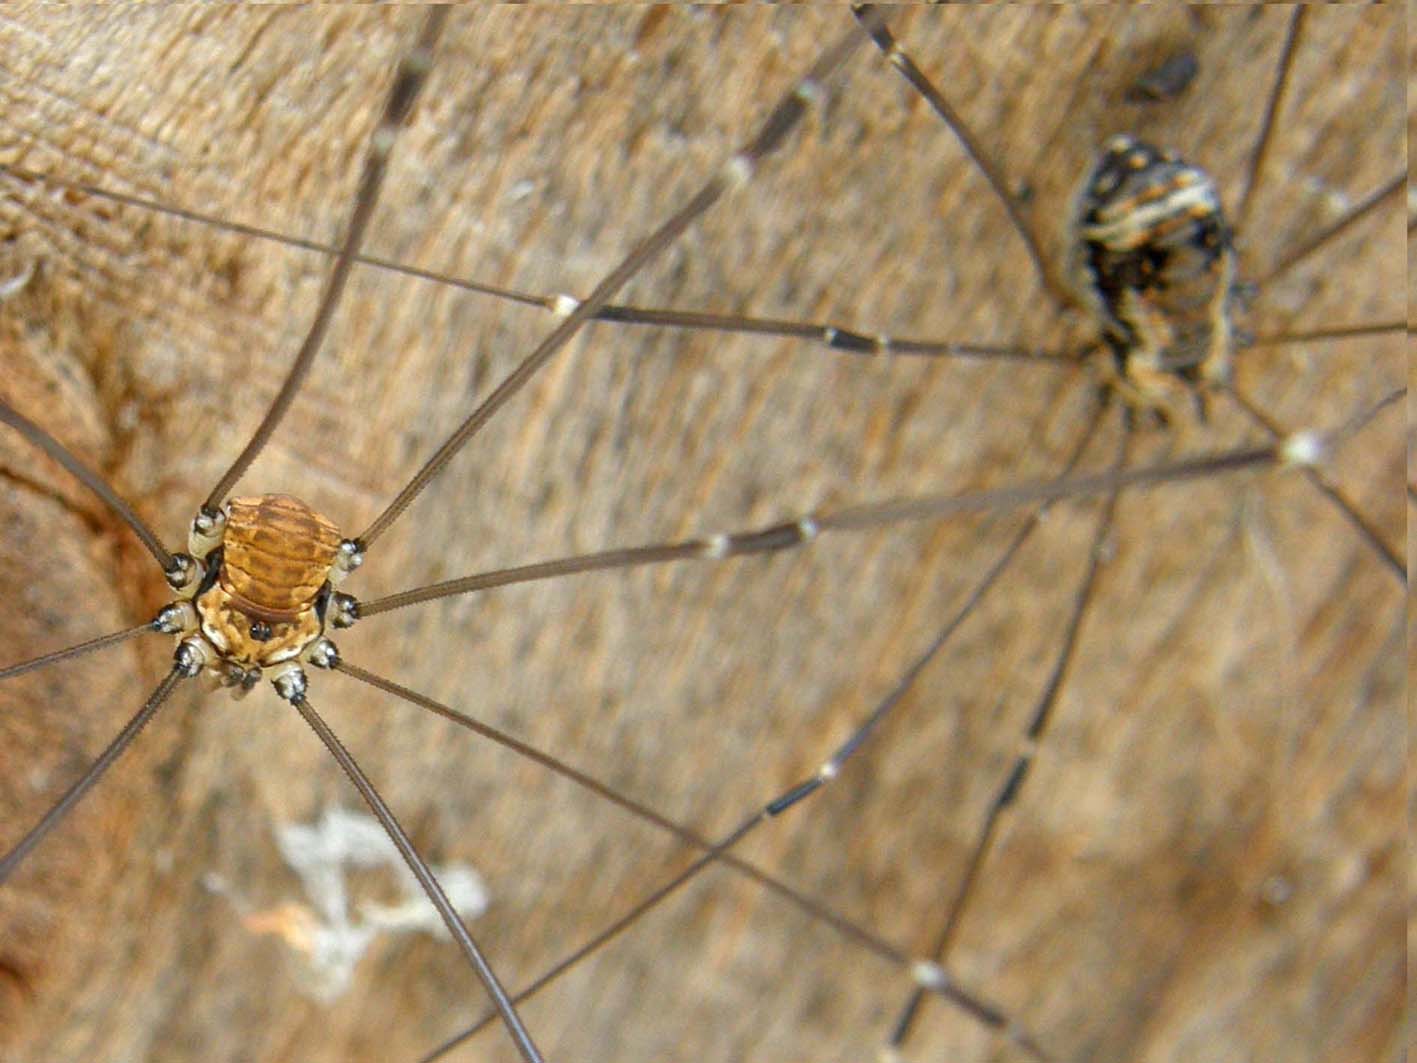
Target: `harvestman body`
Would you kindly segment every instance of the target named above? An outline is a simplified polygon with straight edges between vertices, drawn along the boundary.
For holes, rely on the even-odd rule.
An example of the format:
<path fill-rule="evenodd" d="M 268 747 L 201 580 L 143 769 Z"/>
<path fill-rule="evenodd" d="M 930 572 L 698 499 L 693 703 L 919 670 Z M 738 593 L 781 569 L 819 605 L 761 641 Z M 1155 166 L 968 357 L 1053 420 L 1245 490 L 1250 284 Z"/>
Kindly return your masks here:
<path fill-rule="evenodd" d="M 332 647 L 321 641 L 333 585 L 354 569 L 359 555 L 353 543 L 343 546 L 335 524 L 298 499 L 287 495 L 275 494 L 252 498 L 235 498 L 213 518 L 204 513 L 197 517 L 191 535 L 191 554 L 199 568 L 190 589 L 192 607 L 171 606 L 165 626 L 189 636 L 186 643 L 216 681 L 242 695 L 254 687 L 265 669 L 273 669 L 273 680 L 282 692 L 305 686 L 298 659 L 329 666 Z"/>
<path fill-rule="evenodd" d="M 1233 241 L 1213 179 L 1203 171 L 1132 137 L 1119 134 L 1106 145 L 1082 186 L 1069 222 L 1071 281 L 1099 323 L 1117 369 L 1111 380 L 1131 406 L 1177 412 L 1189 382 L 1220 386 L 1230 379 L 1233 341 L 1231 311 L 1237 279 Z"/>

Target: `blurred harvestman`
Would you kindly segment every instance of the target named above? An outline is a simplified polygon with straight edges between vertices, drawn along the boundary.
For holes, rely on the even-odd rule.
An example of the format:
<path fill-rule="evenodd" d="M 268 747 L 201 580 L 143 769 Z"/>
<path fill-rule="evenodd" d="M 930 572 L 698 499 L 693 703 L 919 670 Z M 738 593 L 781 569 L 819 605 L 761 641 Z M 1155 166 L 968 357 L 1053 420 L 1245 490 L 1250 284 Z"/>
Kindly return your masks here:
<path fill-rule="evenodd" d="M 820 720 L 812 727 L 805 726 L 799 731 L 795 726 L 792 733 L 798 736 L 794 741 L 797 754 L 791 762 L 785 762 L 786 766 L 773 769 L 774 772 L 781 771 L 790 771 L 791 763 L 797 762 L 799 768 L 810 764 L 812 754 L 808 748 L 812 743 L 808 742 L 805 747 L 802 735 L 823 734 L 822 728 L 828 728 L 825 733 L 829 735 L 833 731 L 839 731 L 842 737 L 847 733 L 844 729 L 847 725 L 845 721 L 855 718 L 859 718 L 862 714 L 861 703 L 865 698 L 857 697 L 853 706 L 849 711 L 844 705 L 837 718 L 838 722 L 834 723 L 828 722 L 824 723 Z M 1043 479 L 1048 475 L 1055 474 L 1057 468 L 1060 463 L 1057 459 L 1059 454 L 1066 450 L 1066 444 L 1058 444 L 1053 449 L 1053 453 L 1045 456 L 1053 458 L 1052 464 L 1040 464 L 1033 466 L 1037 471 L 1037 477 L 1022 476 L 1016 472 L 1012 477 L 996 482 L 1013 483 L 1033 478 Z M 971 531 L 971 537 L 976 541 L 975 546 L 977 553 L 977 557 L 970 582 L 976 582 L 983 574 L 983 566 L 979 564 L 977 559 L 981 559 L 991 552 L 987 536 L 983 535 L 981 529 L 977 526 Z M 923 641 L 929 641 L 920 637 L 921 632 L 928 632 L 928 628 L 935 626 L 939 623 L 939 616 L 944 615 L 940 610 L 936 612 L 933 620 L 928 616 L 917 617 L 912 625 L 916 636 L 915 643 L 923 645 Z M 648 869 L 641 869 L 639 873 L 625 880 L 631 884 L 626 888 L 632 891 L 638 893 L 640 889 L 646 888 L 644 883 L 663 877 L 663 873 L 653 877 Z M 966 853 L 959 847 L 964 843 L 956 841 L 954 850 L 949 861 L 941 865 L 949 870 L 952 880 L 957 878 L 959 874 L 959 869 L 962 865 L 960 857 Z M 748 781 L 752 785 L 745 787 L 744 792 L 749 794 L 757 792 L 765 796 L 772 788 L 762 786 L 763 777 L 755 772 L 744 771 L 749 776 Z M 755 511 L 754 516 L 757 512 L 774 513 L 780 514 L 785 510 L 792 513 L 793 507 L 785 505 L 782 499 L 769 498 L 766 506 L 759 506 Z M 680 553 L 728 552 L 720 546 L 716 547 L 713 540 L 709 540 L 707 546 L 695 546 L 686 549 Z M 571 941 L 580 939 L 581 935 L 576 935 L 572 938 L 560 940 L 559 947 L 554 947 L 549 950 L 549 955 L 556 955 L 568 951 Z M 735 808 L 740 809 L 749 807 L 749 801 L 742 801 L 735 805 L 724 798 L 725 803 L 722 807 L 723 816 L 730 817 Z M 855 333 L 849 333 L 843 330 L 836 333 L 839 338 L 838 345 L 844 345 L 848 347 L 854 342 L 850 337 L 858 334 L 862 336 L 867 334 L 865 330 Z M 716 526 L 731 527 L 737 526 L 748 527 L 754 527 L 752 520 L 736 523 L 718 522 L 709 522 L 706 526 L 711 528 Z M 915 948 L 908 951 L 899 952 L 897 956 L 906 958 L 918 954 L 923 958 L 925 951 L 925 946 L 923 942 Z M 469 844 L 460 847 L 460 851 L 470 854 L 475 858 L 477 853 L 476 838 L 468 840 Z M 927 980 L 934 977 L 936 973 L 934 968 L 926 967 L 917 967 L 915 972 Z M 1057 654 L 1056 644 L 1059 632 L 1054 631 L 1051 643 L 1040 643 L 1040 645 L 1047 644 L 1051 646 L 1046 653 L 1050 659 Z M 716 837 L 724 834 L 722 830 L 701 829 L 703 830 L 694 832 L 700 836 Z M 465 993 L 459 994 L 457 990 L 463 983 L 459 983 L 449 991 L 449 999 L 465 999 Z M 572 758 L 576 763 L 595 763 L 594 758 L 588 754 L 584 756 L 578 755 Z M 1075 599 L 1077 603 L 1075 611 L 1081 613 L 1087 598 L 1086 594 L 1081 594 Z M 1065 1036 L 1061 1042 L 1063 1049 L 1054 1048 L 1055 1052 L 1061 1051 L 1062 1054 L 1072 1054 L 1072 1049 L 1068 1047 L 1068 1040 Z M 841 497 L 849 499 L 862 497 L 863 493 L 860 489 L 853 489 L 849 494 L 841 493 Z M 832 896 L 826 889 L 806 890 L 808 895 L 815 895 L 823 897 Z M 948 696 L 949 685 L 943 685 L 938 688 L 938 697 L 942 700 Z M 768 537 L 775 542 L 785 534 L 789 536 L 797 534 L 791 531 L 775 533 Z M 1030 1011 L 1026 1008 L 1020 1010 L 1011 1008 L 1009 1013 L 1031 1017 Z M 998 881 L 1009 882 L 1011 880 L 1007 872 L 1003 872 L 993 877 Z M 826 536 L 821 544 L 813 547 L 814 550 L 820 549 L 824 550 L 828 548 L 827 544 L 832 537 Z M 961 985 L 974 985 L 976 981 L 966 977 L 961 977 Z M 840 509 L 845 507 L 832 507 L 822 506 L 820 512 L 825 513 L 831 513 L 835 509 Z M 1068 180 L 1075 183 L 1079 173 L 1075 170 L 1067 176 Z M 1020 1022 L 1031 1030 L 1037 1029 L 1037 1025 L 1031 1021 L 1024 1023 Z M 908 660 L 908 655 L 902 653 L 895 658 L 900 662 Z M 1307 32 L 1310 40 L 1314 39 L 1316 33 L 1311 27 Z M 1129 543 L 1132 541 L 1130 536 L 1119 536 L 1120 541 Z M 917 709 L 923 709 L 929 703 L 923 700 L 917 705 Z M 800 509 L 801 512 L 817 511 L 815 506 Z M 857 56 L 855 62 L 860 63 L 867 57 L 863 54 Z M 760 545 L 766 543 L 769 539 L 750 540 Z M 901 983 L 897 982 L 893 987 L 897 994 L 901 991 L 900 987 Z M 457 978 L 450 974 L 446 977 L 449 982 L 456 982 Z M 949 481 L 936 478 L 933 482 L 937 484 L 942 483 L 948 483 Z M 1060 345 L 1055 343 L 1045 349 L 1059 349 Z M 827 358 L 834 357 L 827 353 L 823 353 L 816 357 Z M 788 782 L 792 776 L 788 774 L 781 779 L 782 782 Z M 1243 240 L 1244 231 L 1241 223 L 1237 223 L 1237 228 L 1241 228 L 1241 235 Z M 1074 423 L 1077 417 L 1075 410 L 1069 423 Z M 955 589 L 960 589 L 966 586 L 965 582 L 960 582 Z M 978 822 L 978 807 L 974 811 L 974 820 Z M 624 536 L 617 536 L 608 541 L 623 540 Z M 1367 405 L 1371 406 L 1374 396 L 1370 394 Z M 679 513 L 692 512 L 691 508 L 683 508 Z M 593 925 L 597 920 L 592 919 L 585 924 L 588 926 Z M 1262 334 L 1260 340 L 1273 339 Z M 1040 787 L 1046 784 L 1032 783 L 1031 786 Z M 825 802 L 825 796 L 814 800 L 820 802 Z M 535 967 L 534 963 L 527 973 L 532 974 Z M 61 839 L 57 839 L 52 843 L 56 845 L 61 844 Z M 881 491 L 881 495 L 889 495 L 891 491 Z M 799 533 L 802 529 L 799 525 L 793 525 Z M 396 765 L 398 761 L 390 759 L 391 766 Z M 903 984 L 908 986 L 910 980 L 906 977 Z M 901 934 L 894 935 L 897 940 L 903 939 Z M 1047 1044 L 1052 1043 L 1046 1038 L 1040 1038 Z M 700 175 L 711 171 L 700 169 Z M 966 469 L 972 468 L 968 463 L 962 467 Z M 977 471 L 981 468 L 976 464 L 972 467 Z M 989 822 L 992 823 L 994 818 L 991 812 Z M 819 526 L 823 524 L 822 518 L 818 518 Z M 1074 557 L 1079 556 L 1074 546 Z M 413 581 L 402 581 L 404 586 Z M 798 151 L 805 149 L 807 145 L 802 145 Z M 1186 152 L 1191 153 L 1191 149 L 1188 144 Z M 1056 1022 L 1046 1024 L 1049 1026 L 1056 1026 Z M 936 54 L 932 52 L 923 52 L 920 54 Z M 987 985 L 987 980 L 977 984 Z M 288 354 L 281 354 L 281 358 L 288 357 Z M 746 372 L 747 370 L 741 368 L 738 372 Z M 536 1023 L 532 1022 L 533 1029 L 536 1029 Z M 352 739 L 350 744 L 358 746 Z M 1038 194 L 1042 196 L 1043 190 L 1040 189 Z M 1000 778 L 1006 777 L 1007 772 L 1000 776 Z M 908 959 L 905 967 L 910 968 Z M 698 526 L 698 521 L 695 517 L 695 526 Z M 95 914 L 90 912 L 87 916 L 91 917 Z M 1244 216 L 1242 207 L 1240 218 Z M 1329 423 L 1337 423 L 1332 418 Z M 992 550 L 997 551 L 997 543 Z M 390 586 L 398 586 L 398 581 Z M 449 696 L 442 700 L 452 700 Z M 744 616 L 751 616 L 751 613 L 745 613 Z M 771 522 L 765 521 L 757 526 Z M 918 494 L 921 492 L 915 491 L 910 493 Z M 996 739 L 996 751 L 999 741 Z M 1003 764 L 1007 769 L 1007 760 Z M 866 576 L 872 575 L 868 570 Z M 628 736 L 621 735 L 622 740 Z M 830 117 L 826 123 L 830 125 Z M 1091 584 L 1091 576 L 1087 582 Z M 444 741 L 452 741 L 445 737 Z M 934 888 L 938 892 L 938 884 Z M 988 478 L 982 478 L 986 483 Z M 885 957 L 889 962 L 891 957 Z M 825 39 L 824 35 L 818 39 Z M 1075 428 L 1072 435 L 1076 435 Z M 1084 521 L 1085 525 L 1091 521 Z M 458 571 L 454 567 L 451 571 Z M 784 690 L 791 690 L 789 686 Z M 878 938 L 882 942 L 885 938 Z M 369 627 L 373 624 L 371 619 Z M 1044 375 L 1040 371 L 1038 375 Z M 1070 635 L 1067 641 L 1071 641 Z M 1015 728 L 1016 732 L 1021 728 Z M 608 913 L 605 920 L 608 921 Z M 852 955 L 849 951 L 846 955 Z M 613 892 L 610 896 L 615 897 Z M 554 556 L 549 554 L 543 556 Z M 980 782 L 981 786 L 986 784 Z M 994 754 L 997 760 L 997 753 Z M 994 1025 L 1001 1025 L 999 1022 Z M 543 324 L 542 329 L 546 329 Z M 746 364 L 751 366 L 751 362 Z M 694 497 L 690 493 L 690 498 Z M 998 775 L 998 771 L 993 774 Z"/>

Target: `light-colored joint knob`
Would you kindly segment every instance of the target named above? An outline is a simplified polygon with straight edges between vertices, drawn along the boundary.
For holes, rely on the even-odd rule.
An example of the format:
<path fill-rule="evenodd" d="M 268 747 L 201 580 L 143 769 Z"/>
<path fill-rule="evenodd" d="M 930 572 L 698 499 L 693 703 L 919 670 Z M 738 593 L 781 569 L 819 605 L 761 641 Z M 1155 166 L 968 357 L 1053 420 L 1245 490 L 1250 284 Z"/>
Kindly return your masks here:
<path fill-rule="evenodd" d="M 1280 447 L 1280 456 L 1286 464 L 1301 467 L 1312 467 L 1321 463 L 1326 458 L 1326 445 L 1320 433 L 1309 431 L 1298 431 L 1285 438 Z"/>
<path fill-rule="evenodd" d="M 170 587 L 177 592 L 183 591 L 195 585 L 199 580 L 203 572 L 203 568 L 195 558 L 184 553 L 173 554 L 173 566 L 164 573 Z"/>
<path fill-rule="evenodd" d="M 327 617 L 330 624 L 337 629 L 346 629 L 352 627 L 359 618 L 358 604 L 356 599 L 347 594 L 336 592 L 331 596 L 327 610 Z"/>
<path fill-rule="evenodd" d="M 184 639 L 179 643 L 174 653 L 174 661 L 177 668 L 184 677 L 191 678 L 199 674 L 210 660 L 211 652 L 204 639 L 194 635 Z"/>
<path fill-rule="evenodd" d="M 194 557 L 204 561 L 222 543 L 227 525 L 227 515 L 224 509 L 212 511 L 201 509 L 194 518 L 189 529 L 188 547 Z"/>
<path fill-rule="evenodd" d="M 303 699 L 308 689 L 308 680 L 304 670 L 297 662 L 288 662 L 279 668 L 272 677 L 273 686 L 280 697 L 291 702 Z"/>
<path fill-rule="evenodd" d="M 322 636 L 313 641 L 305 650 L 302 655 L 303 659 L 314 667 L 322 669 L 333 669 L 339 662 L 340 657 L 338 649 L 330 639 Z"/>
<path fill-rule="evenodd" d="M 187 634 L 195 631 L 198 626 L 197 611 L 190 601 L 177 601 L 162 608 L 152 622 L 153 629 L 162 634 Z"/>
<path fill-rule="evenodd" d="M 354 540 L 346 539 L 341 542 L 328 578 L 332 584 L 337 584 L 363 564 L 364 554 L 358 543 Z"/>
<path fill-rule="evenodd" d="M 933 961 L 927 960 L 918 960 L 911 964 L 911 974 L 914 981 L 924 989 L 938 993 L 949 987 L 951 980 L 941 965 Z"/>

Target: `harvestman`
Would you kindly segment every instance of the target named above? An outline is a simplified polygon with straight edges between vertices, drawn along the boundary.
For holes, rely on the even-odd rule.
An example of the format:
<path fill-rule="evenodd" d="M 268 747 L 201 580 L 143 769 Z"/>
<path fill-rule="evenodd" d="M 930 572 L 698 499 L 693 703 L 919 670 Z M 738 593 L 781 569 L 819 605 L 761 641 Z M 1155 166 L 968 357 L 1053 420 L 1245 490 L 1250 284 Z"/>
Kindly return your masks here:
<path fill-rule="evenodd" d="M 1019 504 L 1088 492 L 1108 493 L 1129 482 L 1144 482 L 1184 475 L 1202 475 L 1224 467 L 1250 463 L 1268 463 L 1280 456 L 1279 448 L 1258 448 L 1240 454 L 1132 474 L 1125 477 L 1097 477 L 1057 487 L 1045 485 L 970 499 L 944 499 L 913 502 L 900 507 L 873 507 L 853 512 L 803 518 L 759 531 L 581 558 L 507 573 L 492 573 L 455 582 L 459 585 L 431 588 L 375 603 L 365 603 L 362 608 L 343 598 L 344 615 L 372 615 L 389 608 L 464 590 L 567 572 L 692 557 L 716 557 L 781 548 L 801 543 L 824 531 L 864 524 L 894 521 L 909 515 L 935 514 L 1004 503 Z M 833 776 L 842 761 L 855 747 L 854 740 L 826 762 L 821 773 L 767 806 L 768 814 L 777 814 Z M 374 192 L 361 193 L 360 202 L 329 290 L 336 293 L 342 272 L 347 272 L 358 238 L 358 232 L 372 208 Z M 915 964 L 916 977 L 939 991 L 956 992 L 932 963 Z M 570 321 L 552 336 L 573 331 L 574 324 L 595 313 L 596 294 L 581 303 L 574 303 Z M 852 333 L 832 327 L 824 338 L 833 345 L 851 349 Z M 333 294 L 325 300 L 319 322 L 311 334 L 318 343 L 319 330 L 333 308 Z M 287 680 L 285 694 L 301 707 L 304 700 L 297 683 Z M 323 643 L 320 650 L 311 652 L 311 663 L 334 663 Z M 358 544 L 348 544 L 343 548 L 348 568 L 359 555 Z M 365 546 L 388 525 L 376 522 L 370 533 L 360 538 Z M 721 856 L 734 837 L 710 849 L 710 856 Z M 249 673 L 230 677 L 237 686 L 249 686 Z M 218 502 L 230 485 L 225 481 L 211 494 Z M 1004 1025 L 995 1012 L 983 1007 L 984 1016 L 999 1025 Z M 6 873 L 24 850 L 17 850 L 4 865 Z M 681 835 L 702 848 L 707 843 L 680 830 Z M 368 677 L 351 666 L 343 666 L 353 674 Z M 208 520 L 216 520 L 214 506 L 207 512 Z M 420 489 L 425 479 L 414 481 L 413 491 Z M 175 626 L 170 617 L 162 621 L 165 627 Z M 687 217 L 676 217 L 675 223 L 687 223 Z M 399 114 L 399 108 L 391 105 L 390 114 Z M 36 430 L 34 434 L 37 443 L 43 439 Z M 404 90 L 410 98 L 413 91 L 406 86 Z M 477 429 L 475 424 L 461 439 Z M 380 133 L 375 134 L 376 145 L 380 142 Z M 149 705 L 156 710 L 156 700 Z"/>
<path fill-rule="evenodd" d="M 1111 356 L 1104 365 L 1104 381 L 1126 399 L 1128 419 L 1137 409 L 1171 418 L 1180 412 L 1188 389 L 1201 417 L 1205 415 L 1204 389 L 1224 392 L 1252 422 L 1277 440 L 1282 432 L 1275 421 L 1232 383 L 1236 335 L 1233 313 L 1242 296 L 1232 230 L 1223 216 L 1218 193 L 1206 173 L 1125 134 L 1111 138 L 1077 194 L 1067 228 L 1067 278 L 1052 277 L 1033 231 L 1014 204 L 1008 180 L 952 106 L 882 24 L 870 29 L 875 44 L 950 128 L 979 167 L 1025 245 L 1044 286 L 1065 302 L 1082 303 L 1096 320 Z M 1018 799 L 1040 742 L 1045 737 L 1095 588 L 1104 544 L 1110 533 L 1120 492 L 1113 491 L 1102 510 L 1057 655 L 1041 695 L 1028 717 L 1020 751 L 1002 776 L 929 951 L 937 963 L 946 961 L 972 896 L 981 887 L 980 872 L 999 836 L 1000 819 Z M 1262 172 L 1279 108 L 1285 97 L 1306 13 L 1302 7 L 1293 10 L 1236 214 L 1245 220 Z M 1312 468 L 1312 462 L 1301 460 L 1308 478 L 1397 579 L 1405 581 L 1406 567 L 1363 512 Z M 1289 252 L 1264 278 L 1269 283 L 1399 192 L 1405 181 L 1397 174 L 1339 220 Z M 886 1053 L 893 1060 L 915 1030 L 924 995 L 917 987 L 905 1004 L 888 1034 Z M 1403 397 L 1398 391 L 1356 415 L 1348 431 L 1359 431 L 1378 411 Z M 1183 64 L 1187 83 L 1194 74 L 1194 57 L 1186 53 Z M 870 8 L 854 6 L 858 19 Z"/>
<path fill-rule="evenodd" d="M 1086 276 L 1068 279 L 1072 297 L 1096 301 L 1091 312 L 1101 321 L 1118 365 L 1110 386 L 1122 389 L 1132 410 L 1162 409 L 1170 418 L 1179 413 L 1180 379 L 1226 390 L 1253 420 L 1277 437 L 1274 422 L 1230 386 L 1230 362 L 1235 342 L 1231 314 L 1240 294 L 1231 239 L 1209 176 L 1126 136 L 1108 143 L 1082 194 L 1105 206 L 1108 197 L 1127 195 L 1111 215 L 1091 213 L 1072 223 L 1079 254 L 1087 241 L 1117 241 L 1108 266 L 1079 264 Z M 933 949 L 936 962 L 944 958 L 1003 814 L 1015 800 L 1050 720 L 1097 577 L 1102 546 L 1112 522 L 1118 491 L 1112 490 L 1096 527 L 1086 570 L 1065 628 L 1062 646 L 1029 723 L 1023 751 L 1005 774 Z M 604 315 L 619 320 L 813 336 L 830 347 L 858 353 L 951 353 L 946 345 L 870 336 L 844 326 L 797 324 L 617 306 Z M 780 814 L 830 780 L 900 700 L 902 694 L 1037 526 L 1031 522 L 1010 542 L 963 611 L 950 622 L 889 695 L 814 776 L 783 794 L 739 828 L 744 833 L 766 817 Z M 923 93 L 958 134 L 1005 204 L 1045 281 L 1052 281 L 1031 231 L 1014 210 L 1002 178 L 947 103 L 882 26 L 872 33 L 881 49 Z M 1304 14 L 1294 13 L 1240 210 L 1245 213 L 1260 169 L 1278 102 L 1283 96 Z M 1395 574 L 1402 576 L 1400 561 L 1347 499 L 1311 472 L 1315 484 Z M 1268 275 L 1271 280 L 1389 198 L 1399 185 L 1390 181 L 1331 228 L 1294 252 Z M 924 990 L 916 988 L 889 1037 L 891 1049 L 902 1047 L 912 1030 Z M 1358 415 L 1347 430 L 1354 432 L 1400 395 L 1393 394 Z M 1289 444 L 1299 465 L 1311 465 L 1310 439 L 1295 437 Z M 914 968 L 922 983 L 946 976 L 928 961 Z M 1151 309 L 1131 297 L 1149 289 L 1159 293 L 1160 303 Z M 701 861 L 665 888 L 673 889 L 701 868 Z M 788 541 L 797 539 L 789 526 L 775 530 Z M 1133 190 L 1126 185 L 1129 170 L 1141 183 Z M 1146 276 L 1151 268 L 1160 271 L 1159 285 Z M 1199 266 L 1185 261 L 1199 251 Z M 912 509 L 905 505 L 892 515 L 900 517 Z M 975 350 L 976 356 L 1008 353 Z M 720 847 L 738 842 L 734 833 Z M 990 1016 L 1002 1029 L 1003 1016 Z"/>
<path fill-rule="evenodd" d="M 307 699 L 303 663 L 327 669 L 338 666 L 338 653 L 322 633 L 332 601 L 330 587 L 363 563 L 364 554 L 463 445 L 646 261 L 650 260 L 731 187 L 748 182 L 757 163 L 777 147 L 801 117 L 822 82 L 860 43 L 854 31 L 835 43 L 773 111 L 761 129 L 693 199 L 639 247 L 584 301 L 569 309 L 563 322 L 474 412 L 358 539 L 341 539 L 337 527 L 294 497 L 272 495 L 226 502 L 227 495 L 264 446 L 289 407 L 313 363 L 350 272 L 377 199 L 398 130 L 410 112 L 433 61 L 433 48 L 449 12 L 445 7 L 430 11 L 418 43 L 400 68 L 370 145 L 347 231 L 312 326 L 277 397 L 245 449 L 209 493 L 192 525 L 190 554 L 171 554 L 116 493 L 40 428 L 5 404 L 0 416 L 89 487 L 137 533 L 180 598 L 147 626 L 91 642 L 77 652 L 111 645 L 142 629 L 182 635 L 172 670 L 89 770 L 0 861 L 2 882 L 122 754 L 181 681 L 208 672 L 222 684 L 244 692 L 254 687 L 268 667 L 279 694 L 300 711 L 380 820 L 488 992 L 523 1058 L 532 1063 L 542 1058 L 504 989 L 433 875 L 372 785 Z M 353 599 L 334 600 L 334 626 L 353 621 Z M 18 674 L 29 667 L 17 666 L 4 674 Z M 51 656 L 62 660 L 75 650 Z"/>

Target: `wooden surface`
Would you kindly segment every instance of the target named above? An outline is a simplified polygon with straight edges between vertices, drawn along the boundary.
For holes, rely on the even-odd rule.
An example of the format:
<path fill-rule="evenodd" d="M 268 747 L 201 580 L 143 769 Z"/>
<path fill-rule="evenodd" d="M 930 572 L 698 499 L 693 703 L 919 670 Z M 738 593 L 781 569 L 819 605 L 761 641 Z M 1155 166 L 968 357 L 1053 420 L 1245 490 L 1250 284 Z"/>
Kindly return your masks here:
<path fill-rule="evenodd" d="M 1127 496 L 1052 729 L 971 902 L 947 967 L 1067 1061 L 1396 1060 L 1402 1046 L 1402 586 L 1302 477 L 1266 473 Z M 184 690 L 98 790 L 0 891 L 0 1056 L 7 1060 L 411 1060 L 482 1012 L 485 1000 L 451 944 L 423 935 L 379 935 L 335 1000 L 315 1000 L 309 959 L 268 929 L 311 900 L 277 846 L 277 831 L 358 800 L 302 723 L 264 688 L 243 702 Z M 370 596 L 490 567 L 734 528 L 883 496 L 1004 484 L 1055 473 L 1082 431 L 1092 393 L 1085 376 L 1032 366 L 855 360 L 803 342 L 603 325 L 590 328 L 448 470 L 376 548 L 351 590 Z M 574 578 L 372 618 L 340 640 L 347 657 L 487 719 L 712 837 L 815 767 L 894 682 L 993 561 L 1019 516 L 829 537 L 799 554 Z M 427 93 L 398 147 L 369 246 L 401 262 L 542 292 L 585 292 L 732 149 L 824 43 L 850 23 L 844 12 L 457 12 Z M 0 276 L 36 266 L 30 286 L 0 306 L 0 391 L 102 469 L 171 544 L 269 401 L 312 313 L 325 264 L 316 254 L 0 177 Z M 413 12 L 15 8 L 0 23 L 1 159 L 295 235 L 331 240 L 343 219 L 374 109 L 416 24 Z M 835 321 L 873 331 L 1064 349 L 1088 336 L 1087 322 L 1053 311 L 1000 207 L 940 122 L 867 47 L 786 151 L 627 289 L 638 303 Z M 743 855 L 913 956 L 926 951 L 1054 656 L 1099 507 L 1093 503 L 1058 508 L 1001 583 L 838 782 L 759 834 Z M 1177 149 L 1214 172 L 1234 210 L 1287 22 L 1286 10 L 957 10 L 896 15 L 894 28 L 1005 162 L 1052 257 L 1066 198 L 1104 136 L 1124 129 Z M 872 1059 L 910 986 L 907 976 L 755 884 L 718 867 L 523 1009 L 551 1060 Z M 508 986 L 521 986 L 690 861 L 684 846 L 502 750 L 340 676 L 316 676 L 312 695 L 433 861 L 475 866 L 488 883 L 490 910 L 470 924 Z M 294 492 L 354 533 L 553 322 L 549 314 L 382 271 L 359 269 L 311 382 L 241 490 Z M 1241 245 L 1249 279 L 1404 168 L 1401 15 L 1390 9 L 1314 10 Z M 7 432 L 0 439 L 0 661 L 20 659 L 144 619 L 164 599 L 162 582 L 129 534 Z M 166 639 L 0 685 L 0 846 L 12 843 L 117 730 L 166 668 Z M 1401 196 L 1260 293 L 1243 325 L 1257 335 L 1403 317 Z M 1286 426 L 1333 427 L 1404 380 L 1402 341 L 1391 335 L 1258 348 L 1240 358 L 1240 385 Z M 1332 475 L 1397 550 L 1403 542 L 1404 415 L 1394 407 L 1337 456 Z M 1023 1058 L 968 1017 L 932 1000 L 903 1056 L 964 1061 Z M 1210 423 L 1144 436 L 1132 460 L 1230 445 L 1258 434 L 1223 402 Z M 1131 80 L 1180 45 L 1195 49 L 1202 73 L 1179 101 L 1124 104 Z M 511 1059 L 509 1040 L 492 1028 L 452 1059 Z M 390 899 L 393 878 L 370 870 L 351 882 L 356 897 Z M 1106 467 L 1119 435 L 1110 417 L 1085 465 Z"/>

